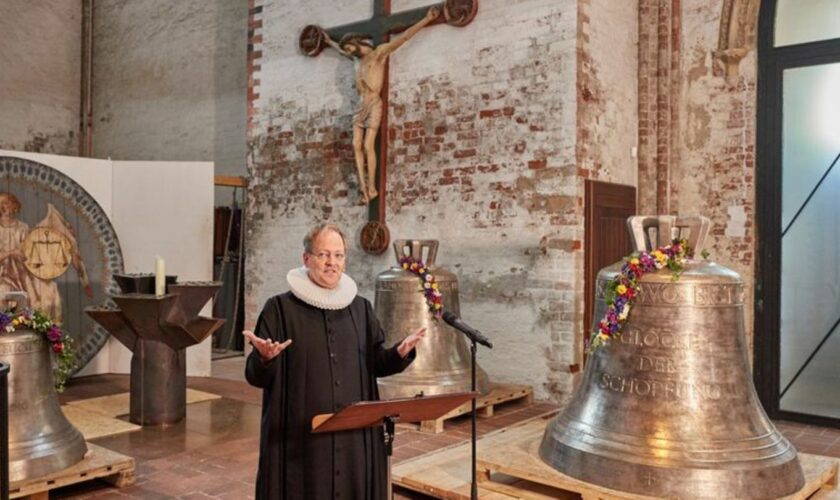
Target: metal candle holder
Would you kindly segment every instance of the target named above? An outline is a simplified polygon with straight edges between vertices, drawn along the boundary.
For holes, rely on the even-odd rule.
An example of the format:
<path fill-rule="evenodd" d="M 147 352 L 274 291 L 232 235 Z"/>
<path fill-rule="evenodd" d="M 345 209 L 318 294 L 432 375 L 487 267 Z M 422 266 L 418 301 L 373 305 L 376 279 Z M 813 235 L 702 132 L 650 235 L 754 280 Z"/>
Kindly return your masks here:
<path fill-rule="evenodd" d="M 191 282 L 177 283 L 174 276 L 167 276 L 166 295 L 154 295 L 154 274 L 126 274 L 114 276 L 123 293 L 111 297 L 116 306 L 89 307 L 84 310 L 132 352 L 130 384 L 130 422 L 142 425 L 164 425 L 177 423 L 186 416 L 186 348 L 202 342 L 224 323 L 224 319 L 202 317 L 198 315 L 201 309 L 220 289 L 222 282 Z"/>

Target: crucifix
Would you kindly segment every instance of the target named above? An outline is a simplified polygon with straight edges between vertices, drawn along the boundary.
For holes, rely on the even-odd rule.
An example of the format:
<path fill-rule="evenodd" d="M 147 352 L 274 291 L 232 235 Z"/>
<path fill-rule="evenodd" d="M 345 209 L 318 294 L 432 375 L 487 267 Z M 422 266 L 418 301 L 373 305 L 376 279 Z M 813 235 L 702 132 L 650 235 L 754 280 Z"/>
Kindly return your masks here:
<path fill-rule="evenodd" d="M 443 22 L 453 26 L 464 26 L 474 19 L 478 6 L 478 0 L 447 0 L 443 3 L 391 14 L 391 0 L 374 0 L 374 16 L 368 20 L 326 29 L 311 24 L 301 31 L 299 45 L 304 54 L 314 58 L 329 46 L 347 57 L 359 60 L 356 77 L 356 89 L 360 97 L 360 103 L 353 119 L 353 145 L 362 202 L 368 205 L 369 221 L 361 231 L 361 247 L 369 253 L 380 254 L 388 248 L 389 234 L 385 221 L 385 198 L 387 150 L 388 56 L 425 27 Z"/>

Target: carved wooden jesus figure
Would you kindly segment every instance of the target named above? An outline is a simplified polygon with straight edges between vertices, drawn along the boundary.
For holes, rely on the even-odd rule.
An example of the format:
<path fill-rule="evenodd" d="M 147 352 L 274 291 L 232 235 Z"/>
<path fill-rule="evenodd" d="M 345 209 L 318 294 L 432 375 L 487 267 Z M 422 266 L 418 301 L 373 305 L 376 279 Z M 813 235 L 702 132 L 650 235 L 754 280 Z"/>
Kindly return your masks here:
<path fill-rule="evenodd" d="M 436 7 L 431 7 L 423 19 L 410 27 L 393 40 L 374 47 L 369 36 L 353 34 L 345 35 L 338 43 L 332 39 L 321 29 L 323 40 L 343 55 L 350 58 L 356 58 L 360 60 L 356 75 L 356 88 L 360 98 L 360 104 L 353 120 L 353 144 L 362 197 L 366 204 L 378 196 L 375 179 L 377 166 L 375 143 L 384 111 L 381 93 L 385 78 L 385 66 L 389 56 L 423 28 L 439 17 L 441 11 Z"/>

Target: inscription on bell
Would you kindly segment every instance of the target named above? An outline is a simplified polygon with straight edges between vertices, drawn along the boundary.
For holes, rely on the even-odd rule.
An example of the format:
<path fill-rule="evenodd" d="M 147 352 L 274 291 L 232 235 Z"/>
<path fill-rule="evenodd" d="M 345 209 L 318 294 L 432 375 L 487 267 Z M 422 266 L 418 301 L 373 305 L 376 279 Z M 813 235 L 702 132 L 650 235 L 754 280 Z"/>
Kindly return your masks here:
<path fill-rule="evenodd" d="M 631 367 L 636 372 L 628 374 L 600 372 L 597 387 L 601 390 L 636 397 L 652 398 L 667 402 L 681 402 L 692 405 L 701 401 L 718 401 L 742 397 L 743 393 L 737 385 L 718 383 L 716 360 L 712 358 L 700 360 L 693 356 L 695 365 L 704 367 L 702 380 L 696 381 L 697 370 L 692 371 L 692 380 L 683 380 L 682 375 L 690 370 L 684 359 L 685 353 L 690 351 L 699 352 L 697 342 L 693 347 L 692 338 L 704 338 L 703 334 L 697 334 L 665 328 L 652 327 L 644 331 L 629 327 L 626 332 L 619 337 L 621 348 L 628 350 L 627 355 L 632 362 Z"/>
<path fill-rule="evenodd" d="M 648 372 L 652 372 L 670 374 L 674 374 L 678 372 L 675 360 L 667 357 L 637 356 L 638 364 L 637 366 L 639 371 Z"/>
<path fill-rule="evenodd" d="M 725 383 L 721 384 L 710 382 L 687 382 L 679 380 L 663 380 L 652 378 L 641 378 L 618 375 L 602 372 L 597 387 L 602 390 L 642 397 L 652 398 L 668 402 L 682 402 L 692 404 L 702 401 L 719 401 L 729 399 L 737 399 L 743 397 L 744 391 L 740 385 Z"/>
<path fill-rule="evenodd" d="M 20 342 L 9 342 L 0 344 L 0 355 L 26 354 L 27 353 L 35 352 L 42 348 L 44 344 L 43 340 L 37 338 L 36 340 Z"/>
<path fill-rule="evenodd" d="M 639 346 L 650 348 L 658 348 L 680 350 L 689 350 L 691 347 L 691 336 L 683 334 L 681 335 L 669 329 L 651 329 L 643 332 L 635 329 L 630 329 L 618 337 L 621 344 Z"/>

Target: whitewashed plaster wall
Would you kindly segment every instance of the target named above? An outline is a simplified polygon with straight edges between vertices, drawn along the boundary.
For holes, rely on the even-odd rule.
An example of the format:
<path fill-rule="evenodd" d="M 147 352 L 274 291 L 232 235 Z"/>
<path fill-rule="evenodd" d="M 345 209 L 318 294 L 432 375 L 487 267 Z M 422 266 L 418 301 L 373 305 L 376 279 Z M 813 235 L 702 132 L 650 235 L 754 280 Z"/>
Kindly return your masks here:
<path fill-rule="evenodd" d="M 639 126 L 638 99 L 638 44 L 639 20 L 637 0 L 624 0 L 620 2 L 609 0 L 584 0 L 579 2 L 578 67 L 578 106 L 577 129 L 578 167 L 586 171 L 588 177 L 602 181 L 637 186 L 638 178 L 637 143 Z"/>
<path fill-rule="evenodd" d="M 699 213 L 712 219 L 711 237 L 707 245 L 713 260 L 738 272 L 746 282 L 745 321 L 749 352 L 752 352 L 754 307 L 755 257 L 759 236 L 756 230 L 755 183 L 757 173 L 755 164 L 757 59 L 756 49 L 752 46 L 740 62 L 736 74 L 728 77 L 714 55 L 719 39 L 724 1 L 685 0 L 681 4 L 680 75 L 678 120 L 679 140 L 676 144 L 679 161 L 672 170 L 673 182 L 676 187 L 676 208 L 679 213 Z"/>
<path fill-rule="evenodd" d="M 94 157 L 121 160 L 192 161 L 213 161 L 219 175 L 245 175 L 246 147 L 245 125 L 246 101 L 247 2 L 226 0 L 111 0 L 96 2 L 94 18 Z M 231 203 L 230 190 L 220 188 L 216 193 L 219 204 Z"/>
<path fill-rule="evenodd" d="M 393 238 L 435 238 L 441 241 L 438 263 L 460 276 L 462 317 L 494 339 L 497 348 L 480 352 L 479 361 L 494 380 L 533 384 L 538 396 L 563 400 L 574 386 L 569 369 L 581 352 L 582 220 L 582 183 L 576 159 L 578 1 L 536 0 L 513 2 L 483 0 L 476 18 L 468 27 L 433 26 L 391 56 L 390 84 L 387 223 Z M 359 249 L 356 234 L 368 215 L 360 203 L 348 131 L 355 100 L 352 63 L 331 52 L 309 59 L 297 50 L 298 31 L 307 24 L 334 26 L 370 17 L 370 1 L 268 1 L 256 1 L 259 42 L 253 47 L 260 55 L 253 78 L 259 81 L 251 122 L 249 167 L 251 178 L 247 268 L 248 319 L 252 323 L 267 297 L 286 290 L 285 271 L 300 264 L 301 238 L 310 225 L 325 218 L 341 224 L 353 235 L 348 272 L 360 283 L 361 294 L 373 299 L 376 274 L 394 264 L 392 251 L 380 256 L 368 256 Z M 392 5 L 396 11 L 424 4 L 399 0 Z M 634 33 L 631 26 L 625 35 L 632 46 Z M 633 134 L 633 127 L 615 133 Z"/>
<path fill-rule="evenodd" d="M 60 154 L 78 154 L 81 62 L 81 0 L 5 0 L 0 3 L 0 113 L 0 148 Z"/>

